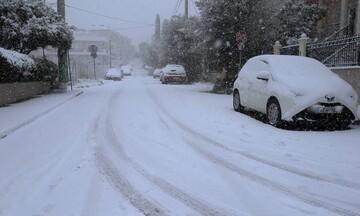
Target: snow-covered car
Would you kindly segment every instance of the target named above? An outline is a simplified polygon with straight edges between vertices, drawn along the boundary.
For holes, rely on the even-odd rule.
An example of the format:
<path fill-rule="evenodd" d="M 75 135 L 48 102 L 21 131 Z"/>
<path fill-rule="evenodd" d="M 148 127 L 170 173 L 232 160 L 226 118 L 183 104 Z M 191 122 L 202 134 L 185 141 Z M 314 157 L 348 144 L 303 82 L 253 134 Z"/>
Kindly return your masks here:
<path fill-rule="evenodd" d="M 155 69 L 153 73 L 153 78 L 160 78 L 160 77 L 162 70 L 163 69 Z"/>
<path fill-rule="evenodd" d="M 269 124 L 277 126 L 286 121 L 295 121 L 319 123 L 326 126 L 333 126 L 337 129 L 345 129 L 352 121 L 357 119 L 358 96 L 352 87 L 324 65 L 318 61 L 307 57 L 279 55 L 262 55 L 250 59 L 243 67 L 240 71 L 233 87 L 233 108 L 237 111 L 242 111 L 245 107 L 266 114 Z"/>
<path fill-rule="evenodd" d="M 186 72 L 183 66 L 175 64 L 168 64 L 162 69 L 162 73 L 160 77 L 160 81 L 164 84 L 166 84 L 170 82 L 179 83 L 184 83 L 186 80 Z"/>
<path fill-rule="evenodd" d="M 127 66 L 122 66 L 121 68 L 121 72 L 122 72 L 124 76 L 131 76 L 132 68 L 130 65 L 125 65 Z"/>
<path fill-rule="evenodd" d="M 121 71 L 117 68 L 110 68 L 105 75 L 105 78 L 103 79 L 110 80 L 118 80 L 116 81 L 122 80 L 123 76 Z"/>

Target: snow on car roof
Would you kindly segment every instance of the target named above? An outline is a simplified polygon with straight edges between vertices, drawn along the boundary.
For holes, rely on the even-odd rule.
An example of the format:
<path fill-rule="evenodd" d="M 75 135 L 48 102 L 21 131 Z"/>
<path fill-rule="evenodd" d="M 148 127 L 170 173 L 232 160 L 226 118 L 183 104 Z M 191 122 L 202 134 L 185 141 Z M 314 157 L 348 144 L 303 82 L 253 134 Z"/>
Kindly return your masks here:
<path fill-rule="evenodd" d="M 263 55 L 254 58 L 259 60 L 264 62 L 264 63 L 268 64 L 270 71 L 277 75 L 292 76 L 328 76 L 335 75 L 324 65 L 320 62 L 314 59 L 306 57 L 299 56 L 281 55 Z"/>
<path fill-rule="evenodd" d="M 107 72 L 106 74 L 109 75 L 119 75 L 120 74 L 120 70 L 115 68 L 110 68 Z"/>
<path fill-rule="evenodd" d="M 277 55 L 261 55 L 251 59 L 250 63 L 257 63 L 257 59 L 260 66 L 260 61 L 267 65 L 267 70 L 271 73 L 274 80 L 279 81 L 301 92 L 313 92 L 311 93 L 319 92 L 323 93 L 328 91 L 328 89 L 341 89 L 346 92 L 353 92 L 351 86 L 334 73 L 328 68 L 320 62 L 314 59 L 306 57 L 299 56 Z"/>

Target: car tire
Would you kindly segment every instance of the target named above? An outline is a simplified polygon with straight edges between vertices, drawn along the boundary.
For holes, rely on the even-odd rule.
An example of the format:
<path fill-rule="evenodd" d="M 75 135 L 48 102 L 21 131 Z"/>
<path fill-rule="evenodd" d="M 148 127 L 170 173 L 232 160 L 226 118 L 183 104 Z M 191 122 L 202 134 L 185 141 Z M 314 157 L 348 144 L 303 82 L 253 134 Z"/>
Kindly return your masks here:
<path fill-rule="evenodd" d="M 245 108 L 241 105 L 241 101 L 239 92 L 236 89 L 233 94 L 233 106 L 234 110 L 238 112 L 242 112 L 244 109 Z"/>
<path fill-rule="evenodd" d="M 281 108 L 279 103 L 277 99 L 273 98 L 269 100 L 267 104 L 267 110 L 266 115 L 268 123 L 271 125 L 279 127 L 280 126 L 282 122 L 281 119 L 282 114 L 281 112 Z"/>
<path fill-rule="evenodd" d="M 351 120 L 341 120 L 343 121 L 339 121 L 335 123 L 334 130 L 344 130 L 348 129 L 348 128 L 351 124 L 352 123 Z"/>

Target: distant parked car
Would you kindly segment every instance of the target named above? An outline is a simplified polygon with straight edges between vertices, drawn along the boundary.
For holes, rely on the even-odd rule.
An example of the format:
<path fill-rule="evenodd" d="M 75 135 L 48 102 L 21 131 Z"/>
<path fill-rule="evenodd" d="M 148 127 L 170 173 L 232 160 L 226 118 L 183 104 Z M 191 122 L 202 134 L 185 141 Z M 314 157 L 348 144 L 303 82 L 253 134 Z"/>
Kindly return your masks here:
<path fill-rule="evenodd" d="M 122 72 L 124 76 L 131 76 L 132 68 L 132 66 L 130 65 L 125 65 L 127 66 L 122 66 L 121 68 L 121 72 Z"/>
<path fill-rule="evenodd" d="M 119 81 L 122 80 L 123 76 L 121 71 L 117 68 L 110 68 L 107 72 L 105 76 L 105 79 L 108 80 L 115 80 Z"/>
<path fill-rule="evenodd" d="M 169 64 L 161 70 L 163 72 L 160 78 L 160 81 L 164 84 L 166 84 L 170 82 L 180 83 L 184 83 L 186 80 L 186 72 L 183 66 L 174 64 Z"/>
<path fill-rule="evenodd" d="M 163 69 L 155 69 L 153 73 L 153 78 L 160 78 L 160 77 L 162 70 Z"/>
<path fill-rule="evenodd" d="M 285 121 L 298 121 L 316 123 L 320 123 L 326 126 L 332 125 L 337 129 L 345 129 L 352 121 L 357 119 L 358 96 L 352 87 L 324 65 L 316 60 L 310 58 L 297 56 L 275 55 L 262 55 L 250 59 L 243 67 L 239 73 L 234 85 L 233 92 L 233 106 L 235 111 L 242 111 L 245 107 L 266 114 L 269 124 L 276 126 L 280 125 Z"/>

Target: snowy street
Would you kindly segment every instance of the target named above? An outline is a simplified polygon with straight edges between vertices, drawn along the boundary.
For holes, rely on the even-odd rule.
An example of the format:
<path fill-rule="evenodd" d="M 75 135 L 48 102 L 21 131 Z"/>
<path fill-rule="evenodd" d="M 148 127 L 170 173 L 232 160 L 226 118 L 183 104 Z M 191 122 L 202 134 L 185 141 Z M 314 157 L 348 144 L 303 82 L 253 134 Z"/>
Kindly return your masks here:
<path fill-rule="evenodd" d="M 360 216 L 360 125 L 354 125 L 347 131 L 293 131 L 278 129 L 246 115 L 234 111 L 232 107 L 232 96 L 207 93 L 213 87 L 206 84 L 180 85 L 162 85 L 158 79 L 147 76 L 145 71 L 137 69 L 133 75 L 120 81 L 104 81 L 104 85 L 81 89 L 83 93 L 61 103 L 50 111 L 46 111 L 46 100 L 26 101 L 12 106 L 23 106 L 28 110 L 34 110 L 41 106 L 45 110 L 44 114 L 0 139 L 0 216 L 97 215 L 208 215 L 269 216 L 309 215 L 328 216 L 336 215 Z M 17 116 L 0 119 L 0 129 L 4 129 Z M 0 116 L 6 116 L 6 112 L 11 112 L 11 107 L 0 108 Z"/>

